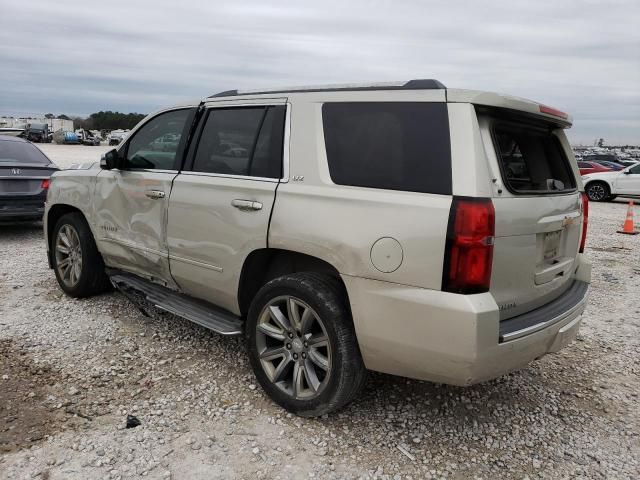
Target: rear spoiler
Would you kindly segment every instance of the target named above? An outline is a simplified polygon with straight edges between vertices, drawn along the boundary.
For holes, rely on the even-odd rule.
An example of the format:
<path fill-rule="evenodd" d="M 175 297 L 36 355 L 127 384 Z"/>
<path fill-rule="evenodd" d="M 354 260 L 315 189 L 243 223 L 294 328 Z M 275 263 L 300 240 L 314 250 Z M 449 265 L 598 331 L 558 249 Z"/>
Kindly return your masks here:
<path fill-rule="evenodd" d="M 570 128 L 573 122 L 573 118 L 568 114 L 555 108 L 522 98 L 506 95 L 488 92 L 456 89 L 447 89 L 447 102 L 454 103 L 469 103 L 480 106 L 492 107 L 525 113 L 540 118 L 557 125 L 562 128 Z"/>

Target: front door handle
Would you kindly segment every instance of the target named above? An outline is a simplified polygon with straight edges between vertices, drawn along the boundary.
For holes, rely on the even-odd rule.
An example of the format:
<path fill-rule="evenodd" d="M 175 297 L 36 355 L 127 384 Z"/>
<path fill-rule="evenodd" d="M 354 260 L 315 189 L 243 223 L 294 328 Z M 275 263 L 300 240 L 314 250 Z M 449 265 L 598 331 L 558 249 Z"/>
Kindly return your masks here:
<path fill-rule="evenodd" d="M 234 199 L 231 203 L 232 206 L 239 209 L 244 211 L 248 211 L 252 210 L 254 211 L 261 210 L 263 206 L 261 202 L 247 200 L 241 199 Z"/>
<path fill-rule="evenodd" d="M 145 194 L 148 198 L 155 199 L 161 199 L 165 197 L 165 193 L 164 191 L 154 190 L 147 190 L 146 189 Z"/>

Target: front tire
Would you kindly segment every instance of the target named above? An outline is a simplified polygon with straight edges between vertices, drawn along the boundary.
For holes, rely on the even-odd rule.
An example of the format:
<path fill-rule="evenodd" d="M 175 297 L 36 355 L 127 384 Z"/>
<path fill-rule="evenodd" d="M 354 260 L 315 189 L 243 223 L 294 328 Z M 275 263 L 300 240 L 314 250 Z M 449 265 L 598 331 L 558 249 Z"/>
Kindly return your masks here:
<path fill-rule="evenodd" d="M 51 242 L 51 255 L 54 271 L 58 282 L 62 290 L 68 295 L 78 298 L 91 296 L 106 291 L 110 289 L 110 283 L 105 271 L 104 264 L 95 244 L 91 231 L 83 216 L 79 213 L 74 212 L 62 216 L 55 225 Z"/>
<path fill-rule="evenodd" d="M 588 184 L 585 190 L 588 197 L 590 201 L 598 202 L 607 200 L 610 196 L 610 190 L 609 186 L 605 183 L 600 181 L 595 181 Z"/>
<path fill-rule="evenodd" d="M 269 396 L 278 404 L 290 412 L 307 417 L 318 416 L 340 409 L 354 399 L 364 386 L 366 379 L 366 369 L 361 357 L 343 286 L 335 279 L 329 276 L 315 273 L 297 273 L 283 276 L 270 281 L 258 292 L 250 307 L 246 327 L 246 341 L 251 364 L 258 381 Z"/>

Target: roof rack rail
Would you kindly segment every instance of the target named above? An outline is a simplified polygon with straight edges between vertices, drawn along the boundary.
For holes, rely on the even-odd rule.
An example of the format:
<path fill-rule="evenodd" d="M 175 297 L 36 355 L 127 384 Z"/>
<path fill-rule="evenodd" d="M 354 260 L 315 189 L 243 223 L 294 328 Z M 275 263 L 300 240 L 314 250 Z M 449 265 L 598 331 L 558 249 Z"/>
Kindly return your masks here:
<path fill-rule="evenodd" d="M 301 87 L 249 90 L 229 90 L 217 93 L 207 98 L 249 95 L 290 93 L 301 92 L 323 92 L 346 91 L 394 90 L 421 90 L 446 89 L 445 85 L 434 79 L 414 79 L 404 82 L 393 82 L 365 84 L 351 84 Z"/>

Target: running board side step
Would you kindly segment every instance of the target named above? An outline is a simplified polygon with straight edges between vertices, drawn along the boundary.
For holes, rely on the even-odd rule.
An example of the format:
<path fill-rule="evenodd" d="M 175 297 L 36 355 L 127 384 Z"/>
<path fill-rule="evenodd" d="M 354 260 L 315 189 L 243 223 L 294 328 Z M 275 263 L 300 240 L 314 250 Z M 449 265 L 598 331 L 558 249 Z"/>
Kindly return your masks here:
<path fill-rule="evenodd" d="M 114 287 L 123 293 L 129 300 L 136 299 L 135 293 L 139 294 L 156 307 L 160 309 L 191 321 L 222 335 L 241 335 L 243 330 L 243 323 L 240 318 L 224 310 L 203 301 L 198 300 L 136 276 L 122 273 L 110 275 L 110 280 Z M 144 307 L 137 305 L 141 309 L 144 313 Z"/>

